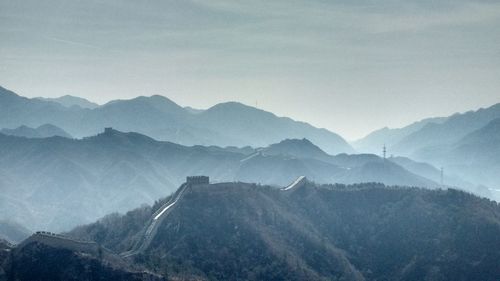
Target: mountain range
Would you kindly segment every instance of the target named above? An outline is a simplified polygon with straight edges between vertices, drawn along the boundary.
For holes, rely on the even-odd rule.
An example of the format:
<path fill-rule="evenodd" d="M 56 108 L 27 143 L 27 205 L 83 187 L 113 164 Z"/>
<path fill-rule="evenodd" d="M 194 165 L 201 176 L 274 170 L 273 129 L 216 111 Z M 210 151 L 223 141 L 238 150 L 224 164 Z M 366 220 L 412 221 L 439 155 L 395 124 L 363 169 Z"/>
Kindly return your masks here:
<path fill-rule="evenodd" d="M 133 264 L 144 267 L 171 280 L 303 280 L 496 280 L 500 273 L 498 265 L 500 242 L 500 209 L 497 203 L 455 190 L 430 190 L 415 188 L 389 187 L 379 184 L 335 185 L 318 185 L 306 181 L 303 185 L 288 191 L 253 184 L 231 183 L 188 185 L 182 197 L 178 199 L 160 222 L 150 244 L 139 253 L 127 259 Z M 127 252 L 144 234 L 155 213 L 173 199 L 169 197 L 161 200 L 151 207 L 145 206 L 123 215 L 110 215 L 90 225 L 78 227 L 65 235 L 75 238 L 94 242 L 116 254 Z"/>
<path fill-rule="evenodd" d="M 162 96 L 139 97 L 128 100 L 113 100 L 102 106 L 72 95 L 55 98 L 26 98 L 0 87 L 0 162 L 0 280 L 159 280 L 497 280 L 500 275 L 498 264 L 500 257 L 500 178 L 500 105 L 446 117 L 428 118 L 398 129 L 382 128 L 351 144 L 358 152 L 337 134 L 236 102 L 221 103 L 207 109 L 182 107 Z M 60 235 L 35 229 L 66 233 Z M 383 158 L 377 155 L 384 146 Z"/>
<path fill-rule="evenodd" d="M 35 128 L 28 127 L 23 125 L 19 127 L 13 129 L 9 129 L 5 128 L 0 130 L 1 135 L 2 134 L 16 136 L 31 138 L 45 138 L 49 137 L 58 136 L 67 138 L 71 138 L 73 137 L 60 128 L 50 124 L 45 124 Z"/>
<path fill-rule="evenodd" d="M 0 186 L 3 192 L 0 196 L 0 219 L 10 218 L 32 229 L 64 230 L 76 225 L 90 222 L 111 212 L 122 212 L 145 203 L 152 203 L 155 199 L 170 193 L 190 175 L 209 175 L 214 182 L 227 181 L 238 181 L 285 186 L 299 176 L 306 176 L 317 183 L 334 183 L 381 182 L 390 185 L 404 185 L 437 188 L 439 184 L 421 175 L 409 171 L 397 163 L 372 155 L 356 155 L 340 154 L 332 157 L 307 139 L 287 140 L 262 148 L 224 148 L 213 146 L 185 146 L 169 142 L 159 141 L 137 133 L 125 133 L 108 128 L 104 133 L 81 139 L 70 139 L 59 137 L 36 139 L 0 135 Z M 481 194 L 481 190 L 470 190 Z"/>
<path fill-rule="evenodd" d="M 105 127 L 113 127 L 122 131 L 131 131 L 144 134 L 159 140 L 164 140 L 186 145 L 244 146 L 262 147 L 289 138 L 307 138 L 329 153 L 334 154 L 343 152 L 351 153 L 355 150 L 340 136 L 325 129 L 316 128 L 306 123 L 295 121 L 289 118 L 277 116 L 269 112 L 234 102 L 221 103 L 202 111 L 182 107 L 163 96 L 139 97 L 129 100 L 115 100 L 98 107 L 80 106 L 68 106 L 60 100 L 45 100 L 38 98 L 29 99 L 18 95 L 11 91 L 0 87 L 0 128 L 13 128 L 24 125 L 31 127 L 35 127 L 45 124 L 51 124 L 61 128 L 74 137 L 79 138 L 99 133 Z M 78 105 L 74 100 L 71 104 Z"/>
<path fill-rule="evenodd" d="M 65 107 L 71 108 L 72 107 L 76 106 L 76 107 L 92 109 L 96 108 L 100 105 L 98 104 L 90 101 L 86 99 L 74 96 L 69 95 L 65 95 L 57 98 L 52 98 L 38 97 L 36 98 L 44 101 L 48 101 L 55 102 Z"/>
<path fill-rule="evenodd" d="M 457 113 L 448 117 L 426 119 L 399 129 L 389 129 L 385 128 L 374 132 L 352 144 L 359 151 L 365 151 L 369 152 L 380 151 L 385 143 L 388 152 L 396 157 L 405 156 L 415 160 L 429 163 L 439 167 L 444 167 L 445 172 L 451 175 L 457 175 L 470 182 L 492 187 L 496 191 L 500 186 L 500 181 L 497 176 L 500 164 L 498 136 L 500 132 L 498 126 L 500 115 L 500 104 L 496 104 L 490 107 L 464 113 Z"/>
<path fill-rule="evenodd" d="M 400 280 L 475 280 L 496 281 L 500 273 L 498 262 L 500 255 L 500 208 L 498 203 L 453 189 L 437 190 L 393 186 L 371 183 L 351 185 L 318 185 L 306 180 L 299 186 L 286 190 L 269 186 L 243 183 L 183 184 L 176 194 L 156 201 L 154 205 L 137 208 L 123 215 L 111 214 L 91 224 L 80 226 L 65 234 L 37 233 L 15 246 L 0 240 L 0 280 L 40 281 L 65 280 L 209 280 Z M 169 208 L 159 221 L 148 245 L 133 255 L 127 255 L 148 231 L 150 225 L 165 206 Z"/>
<path fill-rule="evenodd" d="M 419 151 L 419 157 L 435 163 L 439 163 L 444 166 L 452 173 L 459 174 L 465 179 L 476 182 L 495 187 L 499 190 L 500 182 L 498 175 L 500 171 L 500 117 L 491 121 L 485 126 L 466 135 L 458 141 L 449 146 L 438 146 L 426 148 Z"/>

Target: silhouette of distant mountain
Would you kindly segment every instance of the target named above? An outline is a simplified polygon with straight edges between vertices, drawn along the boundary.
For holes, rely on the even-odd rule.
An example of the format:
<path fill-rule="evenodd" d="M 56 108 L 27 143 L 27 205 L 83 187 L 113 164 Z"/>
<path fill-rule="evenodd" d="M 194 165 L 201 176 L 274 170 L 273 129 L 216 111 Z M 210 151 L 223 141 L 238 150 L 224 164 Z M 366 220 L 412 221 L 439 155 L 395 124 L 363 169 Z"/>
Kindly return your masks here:
<path fill-rule="evenodd" d="M 57 136 L 68 138 L 72 138 L 70 135 L 60 128 L 50 124 L 45 124 L 35 128 L 31 128 L 23 125 L 14 129 L 7 129 L 5 128 L 0 130 L 1 135 L 2 134 L 16 136 L 31 138 L 43 138 Z"/>
<path fill-rule="evenodd" d="M 167 142 L 161 142 L 137 133 L 124 133 L 111 129 L 104 133 L 79 140 L 62 138 L 31 139 L 0 135 L 0 185 L 4 187 L 0 196 L 0 218 L 11 218 L 33 229 L 45 229 L 59 231 L 78 224 L 89 222 L 108 213 L 116 211 L 123 212 L 134 206 L 152 202 L 156 198 L 169 194 L 189 175 L 206 174 L 216 181 L 242 181 L 285 186 L 302 174 L 319 183 L 352 183 L 365 181 L 414 186 L 437 187 L 436 183 L 408 171 L 395 164 L 388 163 L 373 155 L 362 161 L 352 161 L 359 156 L 351 155 L 329 156 L 308 140 L 288 140 L 258 151 L 247 148 L 242 149 L 198 146 L 189 147 Z M 280 151 L 277 155 L 268 155 L 265 151 Z M 311 148 L 296 150 L 297 145 Z M 295 149 L 276 149 L 285 146 Z M 299 150 L 310 153 L 298 154 Z"/>
<path fill-rule="evenodd" d="M 468 134 L 459 141 L 457 142 L 457 146 L 464 146 L 468 145 L 472 147 L 470 148 L 482 149 L 483 152 L 490 151 L 498 151 L 500 148 L 497 144 L 500 143 L 500 117 L 491 121 L 483 127 Z M 494 159 L 495 154 L 489 156 Z M 488 146 L 485 149 L 484 145 Z M 499 157 L 495 159 L 500 159 Z"/>
<path fill-rule="evenodd" d="M 421 129 L 426 125 L 430 123 L 434 123 L 439 124 L 445 122 L 447 119 L 447 117 L 436 117 L 434 118 L 427 118 L 404 127 L 400 128 L 391 128 L 385 127 L 381 129 L 375 131 L 360 139 L 353 142 L 352 143 L 353 146 L 357 151 L 367 153 L 375 153 L 377 154 L 381 152 L 383 146 L 390 147 L 396 144 L 409 135 Z"/>
<path fill-rule="evenodd" d="M 413 173 L 424 177 L 438 183 L 441 182 L 441 171 L 437 168 L 430 164 L 423 162 L 418 162 L 406 157 L 390 157 L 389 160 L 399 165 L 409 171 Z M 495 193 L 491 191 L 486 187 L 482 185 L 474 184 L 473 182 L 467 181 L 460 177 L 464 175 L 464 173 L 453 173 L 448 170 L 448 166 L 443 174 L 443 185 L 448 186 L 460 187 L 465 190 L 487 197 L 497 200 L 500 199 Z"/>
<path fill-rule="evenodd" d="M 407 156 L 418 159 L 419 151 L 438 146 L 449 146 L 455 143 L 468 134 L 483 127 L 491 121 L 500 117 L 500 104 L 496 104 L 489 107 L 463 113 L 457 113 L 448 117 L 428 118 L 405 127 L 397 129 L 391 129 L 385 128 L 378 130 L 355 142 L 352 143 L 360 152 L 372 152 L 379 153 L 385 142 L 388 149 L 391 154 Z"/>
<path fill-rule="evenodd" d="M 471 111 L 461 114 L 456 114 L 447 118 L 445 122 L 439 123 L 428 123 L 419 130 L 411 133 L 389 149 L 396 154 L 405 155 L 420 159 L 419 155 L 420 151 L 433 147 L 442 146 L 450 146 L 457 142 L 468 134 L 483 127 L 493 120 L 500 117 L 500 103 L 487 108 Z"/>
<path fill-rule="evenodd" d="M 438 146 L 426 148 L 419 151 L 419 157 L 428 159 L 433 162 L 442 164 L 448 172 L 458 174 L 466 180 L 478 183 L 496 188 L 497 198 L 500 198 L 500 190 L 497 189 L 500 185 L 500 180 L 498 176 L 500 169 L 500 117 L 491 121 L 485 126 L 466 135 L 458 141 L 449 146 Z"/>
<path fill-rule="evenodd" d="M 263 152 L 268 155 L 285 155 L 292 156 L 298 158 L 307 158 L 320 160 L 328 162 L 333 157 L 329 155 L 320 148 L 307 139 L 287 139 L 275 144 L 273 144 L 261 150 Z"/>
<path fill-rule="evenodd" d="M 2 239 L 7 241 L 10 243 L 15 244 L 19 243 L 30 236 L 32 232 L 21 225 L 15 222 L 8 220 L 0 220 L 0 240 Z"/>
<path fill-rule="evenodd" d="M 496 142 L 499 132 L 496 127 L 500 116 L 500 104 L 496 104 L 490 107 L 464 113 L 458 113 L 445 118 L 427 119 L 404 128 L 391 130 L 398 133 L 396 135 L 388 133 L 376 132 L 357 142 L 355 146 L 359 148 L 363 146 L 368 147 L 374 144 L 379 145 L 381 150 L 381 144 L 386 143 L 388 147 L 388 152 L 397 156 L 407 156 L 415 160 L 429 163 L 437 167 L 445 167 L 445 176 L 450 175 L 446 182 L 463 185 L 471 181 L 471 186 L 475 185 L 476 189 L 485 191 L 489 188 L 495 194 L 492 198 L 500 201 L 500 192 L 498 188 L 500 184 L 498 179 L 499 163 L 498 146 Z"/>
<path fill-rule="evenodd" d="M 77 106 L 83 108 L 93 109 L 99 106 L 99 105 L 86 99 L 69 95 L 65 95 L 57 98 L 50 98 L 38 97 L 37 99 L 43 100 L 46 101 L 50 101 L 58 103 L 64 106 L 69 108 L 75 106 Z"/>
<path fill-rule="evenodd" d="M 183 108 L 163 96 L 139 97 L 129 100 L 116 100 L 93 109 L 77 107 L 66 107 L 56 102 L 21 97 L 12 92 L 0 87 L 0 127 L 11 128 L 23 125 L 34 127 L 47 123 L 60 127 L 75 137 L 83 137 L 96 134 L 104 127 L 113 127 L 122 131 L 133 131 L 148 135 L 157 139 L 170 141 L 186 145 L 251 146 L 257 147 L 264 146 L 289 138 L 307 138 L 315 143 L 330 153 L 353 152 L 349 144 L 338 135 L 325 129 L 318 129 L 306 123 L 295 121 L 289 118 L 278 117 L 271 113 L 235 102 L 224 103 L 216 105 L 206 110 L 195 112 L 190 109 Z"/>

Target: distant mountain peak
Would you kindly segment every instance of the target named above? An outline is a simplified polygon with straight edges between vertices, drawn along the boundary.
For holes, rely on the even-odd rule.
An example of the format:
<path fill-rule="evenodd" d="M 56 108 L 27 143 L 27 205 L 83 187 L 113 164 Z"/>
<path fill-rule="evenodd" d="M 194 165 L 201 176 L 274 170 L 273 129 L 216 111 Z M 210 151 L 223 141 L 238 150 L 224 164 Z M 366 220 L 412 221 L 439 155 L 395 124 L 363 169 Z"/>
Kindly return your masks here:
<path fill-rule="evenodd" d="M 36 99 L 55 102 L 65 107 L 70 108 L 74 106 L 76 106 L 82 108 L 92 109 L 96 108 L 100 105 L 83 98 L 70 95 L 65 95 L 57 98 L 50 98 L 40 97 L 36 98 Z"/>
<path fill-rule="evenodd" d="M 239 102 L 233 101 L 227 101 L 229 102 L 225 102 L 219 103 L 209 108 L 208 110 L 230 109 L 236 109 L 255 110 L 260 110 L 260 109 L 244 104 Z"/>
<path fill-rule="evenodd" d="M 265 154 L 272 155 L 287 155 L 296 157 L 300 158 L 323 159 L 330 157 L 327 153 L 307 139 L 303 138 L 301 139 L 285 139 L 278 143 L 270 145 L 262 150 Z"/>
<path fill-rule="evenodd" d="M 188 114 L 186 110 L 170 99 L 164 96 L 160 95 L 154 95 L 150 96 L 140 96 L 130 99 L 122 100 L 118 100 L 110 101 L 102 107 L 109 108 L 121 108 L 122 110 L 128 108 L 135 108 L 146 111 L 150 111 L 153 110 L 161 112 L 162 114 L 177 115 L 183 116 L 184 114 Z"/>
<path fill-rule="evenodd" d="M 208 109 L 200 111 L 180 106 L 163 95 L 144 96 L 123 100 L 114 100 L 90 110 L 85 108 L 77 107 L 66 107 L 55 101 L 46 101 L 38 99 L 30 99 L 15 95 L 14 99 L 0 96 L 0 127 L 13 128 L 24 124 L 34 126 L 49 123 L 65 129 L 77 138 L 94 135 L 106 126 L 111 126 L 127 131 L 134 131 L 146 134 L 156 139 L 187 145 L 243 146 L 264 147 L 287 138 L 307 138 L 330 153 L 353 152 L 352 147 L 340 136 L 325 129 L 318 128 L 304 122 L 297 121 L 286 117 L 279 117 L 270 112 L 237 102 L 220 103 Z"/>
<path fill-rule="evenodd" d="M 72 136 L 62 129 L 58 127 L 51 124 L 44 124 L 36 128 L 32 128 L 26 125 L 22 125 L 16 128 L 12 129 L 4 129 L 0 130 L 0 133 L 7 135 L 17 136 L 29 138 L 44 138 L 56 136 L 67 138 L 72 138 Z"/>

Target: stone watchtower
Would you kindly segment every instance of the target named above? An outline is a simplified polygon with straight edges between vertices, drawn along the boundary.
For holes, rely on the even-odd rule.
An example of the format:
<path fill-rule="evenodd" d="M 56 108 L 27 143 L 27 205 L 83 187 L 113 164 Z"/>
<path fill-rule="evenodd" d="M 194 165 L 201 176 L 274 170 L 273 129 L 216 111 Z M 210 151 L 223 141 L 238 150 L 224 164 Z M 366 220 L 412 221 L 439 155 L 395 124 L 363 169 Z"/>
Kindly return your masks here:
<path fill-rule="evenodd" d="M 209 177 L 207 176 L 190 176 L 186 177 L 186 182 L 187 184 L 196 185 L 209 184 Z"/>

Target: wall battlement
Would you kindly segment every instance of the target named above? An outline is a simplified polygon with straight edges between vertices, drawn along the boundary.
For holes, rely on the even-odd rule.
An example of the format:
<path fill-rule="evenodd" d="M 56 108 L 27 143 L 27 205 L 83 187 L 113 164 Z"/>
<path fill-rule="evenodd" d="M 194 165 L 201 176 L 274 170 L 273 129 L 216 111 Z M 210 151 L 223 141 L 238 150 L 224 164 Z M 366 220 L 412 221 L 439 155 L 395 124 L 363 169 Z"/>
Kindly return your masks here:
<path fill-rule="evenodd" d="M 187 177 L 186 178 L 186 182 L 187 184 L 196 185 L 205 184 L 209 184 L 209 177 L 207 176 L 189 176 Z"/>
<path fill-rule="evenodd" d="M 93 254 L 97 254 L 99 250 L 98 244 L 92 241 L 87 241 L 75 240 L 71 238 L 61 235 L 49 232 L 42 231 L 38 231 L 27 239 L 21 244 L 21 247 L 34 241 L 38 242 L 54 247 L 71 249 L 72 250 L 92 253 Z"/>

